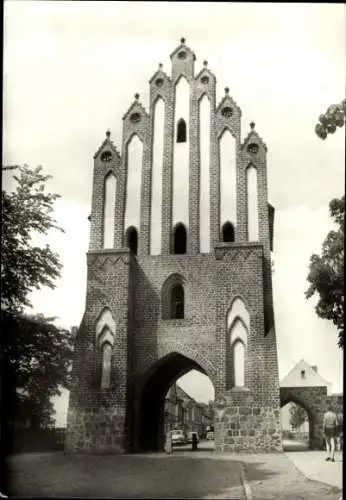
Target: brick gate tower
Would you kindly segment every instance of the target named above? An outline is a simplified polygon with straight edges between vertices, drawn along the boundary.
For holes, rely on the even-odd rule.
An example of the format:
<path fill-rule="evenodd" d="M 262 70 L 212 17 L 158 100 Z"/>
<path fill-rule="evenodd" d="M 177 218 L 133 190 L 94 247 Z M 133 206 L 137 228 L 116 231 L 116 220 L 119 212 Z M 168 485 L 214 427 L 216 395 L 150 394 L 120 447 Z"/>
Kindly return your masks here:
<path fill-rule="evenodd" d="M 150 107 L 148 113 L 140 102 L 138 93 L 123 118 L 121 155 L 112 142 L 109 131 L 94 157 L 90 242 L 87 258 L 87 290 L 85 311 L 76 339 L 68 417 L 66 450 L 70 452 L 122 452 L 163 449 L 164 398 L 172 383 L 193 368 L 209 376 L 215 390 L 215 451 L 281 451 L 280 400 L 276 341 L 272 300 L 271 253 L 274 211 L 267 199 L 266 146 L 251 123 L 246 139 L 241 140 L 241 111 L 226 87 L 224 96 L 217 105 L 215 95 L 216 79 L 205 60 L 201 70 L 195 75 L 195 55 L 181 38 L 181 43 L 171 55 L 171 77 L 165 73 L 161 64 L 150 80 Z"/>

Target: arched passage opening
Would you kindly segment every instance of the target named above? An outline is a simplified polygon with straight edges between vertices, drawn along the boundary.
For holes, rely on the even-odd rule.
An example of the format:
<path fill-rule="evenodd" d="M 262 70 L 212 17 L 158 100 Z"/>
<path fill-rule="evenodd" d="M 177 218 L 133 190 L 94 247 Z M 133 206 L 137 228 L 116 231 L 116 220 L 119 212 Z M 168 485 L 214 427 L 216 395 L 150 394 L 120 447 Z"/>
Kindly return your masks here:
<path fill-rule="evenodd" d="M 281 401 L 281 407 L 280 412 L 282 435 L 283 445 L 284 451 L 306 451 L 313 448 L 314 438 L 314 418 L 313 414 L 303 401 L 294 397 L 290 397 Z"/>
<path fill-rule="evenodd" d="M 178 429 L 184 437 L 184 442 L 174 444 L 180 444 L 190 447 L 189 438 L 192 432 L 197 432 L 199 441 L 204 442 L 208 429 L 214 425 L 212 409 L 212 405 L 214 398 L 214 388 L 205 370 L 195 361 L 177 352 L 173 352 L 163 358 L 150 369 L 143 382 L 137 415 L 138 451 L 163 451 L 167 433 Z"/>

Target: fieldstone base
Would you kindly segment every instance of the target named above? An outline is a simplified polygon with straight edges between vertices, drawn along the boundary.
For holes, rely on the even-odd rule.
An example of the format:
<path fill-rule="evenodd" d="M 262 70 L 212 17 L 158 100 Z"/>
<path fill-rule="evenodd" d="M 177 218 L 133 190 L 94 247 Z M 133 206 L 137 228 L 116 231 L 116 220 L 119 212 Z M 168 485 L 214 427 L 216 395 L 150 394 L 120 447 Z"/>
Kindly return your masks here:
<path fill-rule="evenodd" d="M 226 395 L 224 398 L 223 408 L 216 408 L 215 415 L 215 452 L 241 452 L 256 453 L 279 452 L 283 452 L 279 404 L 275 407 L 261 406 L 259 402 L 251 395 L 249 391 L 244 390 L 234 395 Z"/>
<path fill-rule="evenodd" d="M 99 453 L 103 454 L 110 453 L 116 453 L 120 454 L 126 452 L 125 438 L 126 434 L 125 425 L 125 410 L 116 407 L 110 408 L 95 408 L 69 409 L 67 431 L 65 446 L 65 452 L 70 453 Z"/>

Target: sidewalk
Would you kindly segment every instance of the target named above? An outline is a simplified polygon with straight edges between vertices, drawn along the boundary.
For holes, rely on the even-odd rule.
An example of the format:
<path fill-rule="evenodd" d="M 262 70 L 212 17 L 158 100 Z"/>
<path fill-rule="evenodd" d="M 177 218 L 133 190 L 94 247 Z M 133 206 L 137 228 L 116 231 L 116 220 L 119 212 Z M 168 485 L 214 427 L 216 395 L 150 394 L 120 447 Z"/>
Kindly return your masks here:
<path fill-rule="evenodd" d="M 335 462 L 325 462 L 326 452 L 322 451 L 306 451 L 304 452 L 285 452 L 286 456 L 292 461 L 297 469 L 310 479 L 341 488 L 342 488 L 342 481 L 343 459 L 342 454 L 339 452 L 335 454 Z"/>
<path fill-rule="evenodd" d="M 342 489 L 343 456 L 342 452 L 335 453 L 335 462 L 325 462 L 326 451 L 307 451 L 288 451 L 284 453 L 301 473 L 310 480 L 318 481 Z M 175 456 L 180 456 L 187 455 L 196 458 L 212 458 L 234 460 L 240 460 L 244 462 L 255 461 L 259 458 L 266 458 L 272 464 L 273 454 L 259 454 L 250 455 L 242 454 L 240 459 L 240 454 L 227 454 L 221 455 L 214 453 L 212 447 L 209 452 L 199 450 L 194 452 L 177 448 L 173 451 Z"/>

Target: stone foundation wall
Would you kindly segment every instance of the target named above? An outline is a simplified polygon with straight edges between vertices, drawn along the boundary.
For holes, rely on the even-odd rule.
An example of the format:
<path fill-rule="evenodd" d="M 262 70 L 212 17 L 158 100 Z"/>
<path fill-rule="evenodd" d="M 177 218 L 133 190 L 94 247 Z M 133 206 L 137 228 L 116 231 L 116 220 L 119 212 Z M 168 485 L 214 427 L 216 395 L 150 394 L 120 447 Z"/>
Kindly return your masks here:
<path fill-rule="evenodd" d="M 338 414 L 343 414 L 343 394 L 332 394 L 328 396 L 327 397 L 327 404 L 331 404 L 332 407 L 334 411 Z"/>
<path fill-rule="evenodd" d="M 235 402 L 230 395 L 223 398 L 226 404 L 225 408 L 221 410 L 216 409 L 215 416 L 215 452 L 247 452 L 252 453 L 275 452 L 282 452 L 282 435 L 280 417 L 280 411 L 278 405 L 264 406 L 258 401 L 249 392 L 237 397 Z"/>
<path fill-rule="evenodd" d="M 68 453 L 122 453 L 126 452 L 126 439 L 125 412 L 118 408 L 98 408 L 79 409 L 75 410 L 69 408 L 68 417 L 68 428 L 65 445 L 65 451 Z"/>

